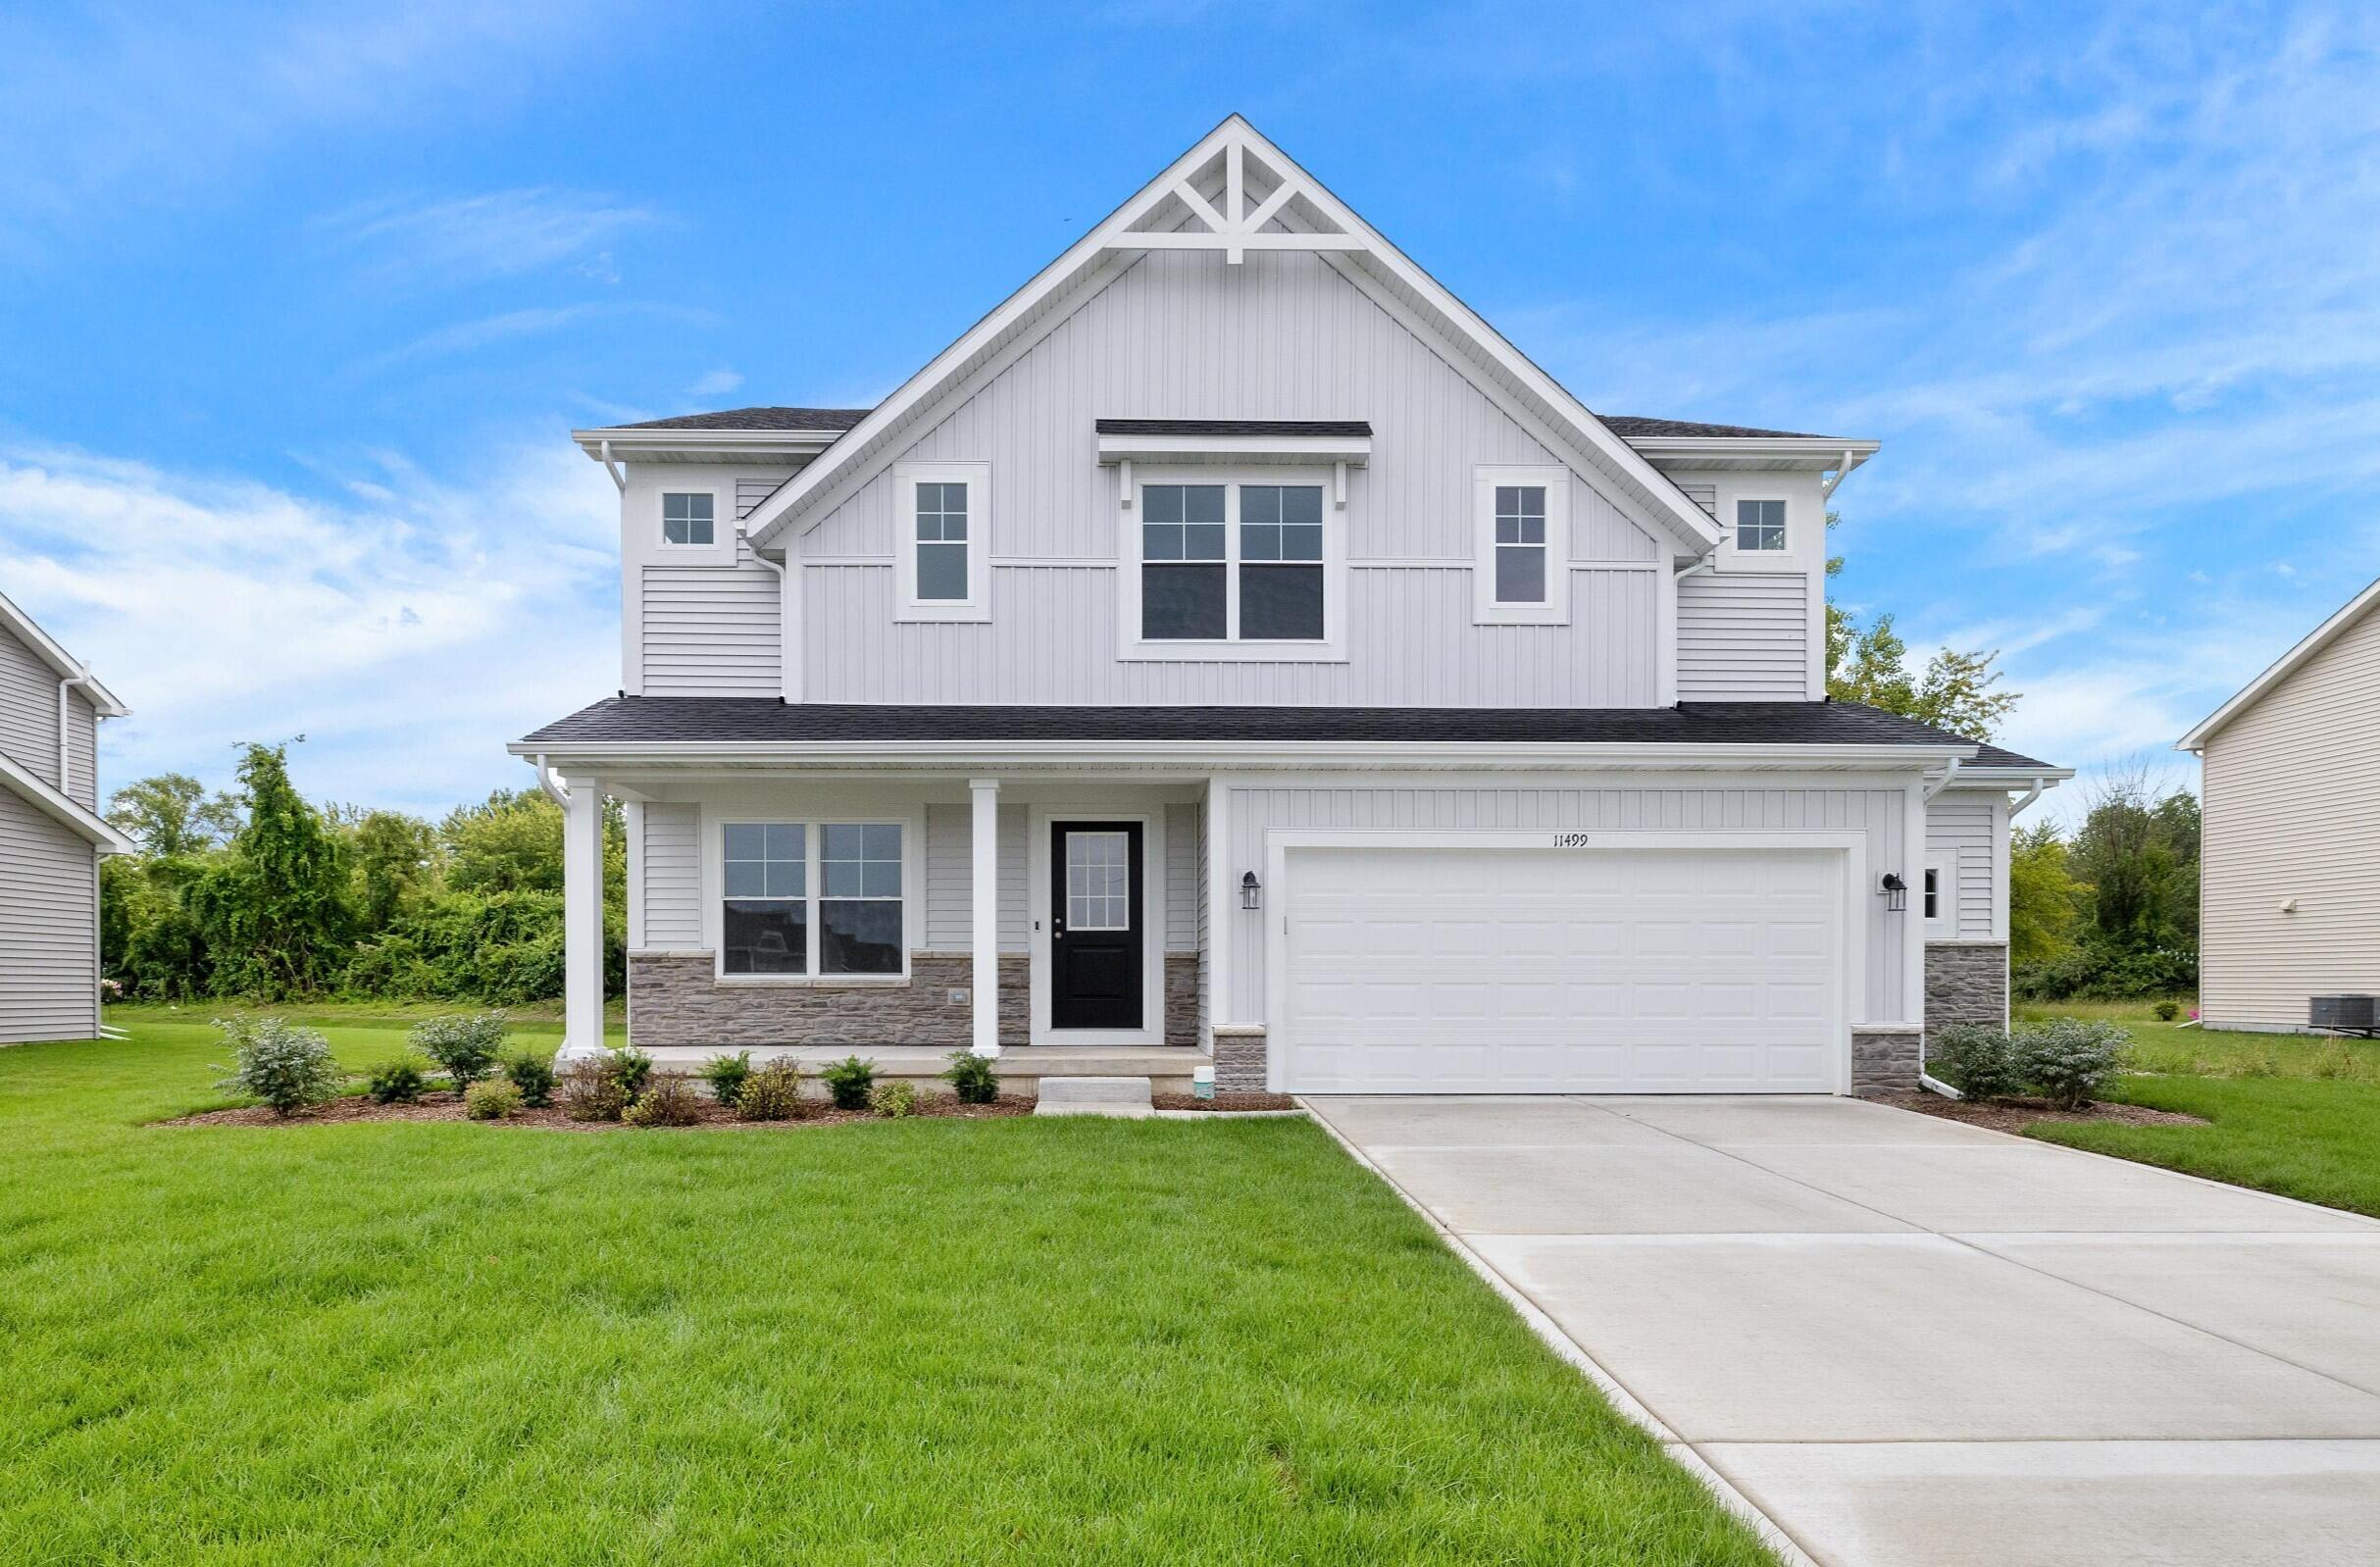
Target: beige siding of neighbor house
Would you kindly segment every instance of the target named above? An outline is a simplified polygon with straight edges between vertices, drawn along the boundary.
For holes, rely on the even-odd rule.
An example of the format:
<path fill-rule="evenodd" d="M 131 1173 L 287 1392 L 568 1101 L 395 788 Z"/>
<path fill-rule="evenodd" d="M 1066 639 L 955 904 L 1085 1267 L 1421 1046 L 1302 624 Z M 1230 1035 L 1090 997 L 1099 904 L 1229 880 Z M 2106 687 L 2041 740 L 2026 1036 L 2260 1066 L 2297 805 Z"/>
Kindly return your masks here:
<path fill-rule="evenodd" d="M 2210 1025 L 2273 1029 L 2304 1029 L 2310 995 L 2337 992 L 2380 992 L 2380 614 L 2367 614 L 2207 738 L 2203 754 L 2202 1012 Z"/>

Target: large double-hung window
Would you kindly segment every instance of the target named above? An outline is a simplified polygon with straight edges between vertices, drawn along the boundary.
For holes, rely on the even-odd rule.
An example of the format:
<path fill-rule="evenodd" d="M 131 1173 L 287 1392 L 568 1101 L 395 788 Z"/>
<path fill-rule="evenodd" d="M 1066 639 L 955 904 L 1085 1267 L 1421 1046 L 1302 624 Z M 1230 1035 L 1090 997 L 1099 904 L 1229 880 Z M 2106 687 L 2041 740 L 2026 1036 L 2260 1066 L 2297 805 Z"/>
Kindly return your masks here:
<path fill-rule="evenodd" d="M 740 978 L 896 976 L 905 971 L 903 825 L 884 822 L 736 822 L 723 825 L 721 842 L 721 974 Z"/>
<path fill-rule="evenodd" d="M 1323 482 L 1244 481 L 1235 480 L 1147 482 L 1139 487 L 1137 573 L 1139 639 L 1144 643 L 1328 644 L 1336 619 Z"/>

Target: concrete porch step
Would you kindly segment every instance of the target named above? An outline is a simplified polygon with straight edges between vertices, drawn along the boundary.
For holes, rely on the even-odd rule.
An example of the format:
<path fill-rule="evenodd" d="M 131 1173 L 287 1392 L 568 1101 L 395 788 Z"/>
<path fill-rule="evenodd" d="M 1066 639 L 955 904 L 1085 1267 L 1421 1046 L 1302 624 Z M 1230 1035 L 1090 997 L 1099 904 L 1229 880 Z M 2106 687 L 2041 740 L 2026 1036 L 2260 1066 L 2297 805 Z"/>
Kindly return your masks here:
<path fill-rule="evenodd" d="M 1077 1115 L 1139 1119 L 1154 1115 L 1150 1080 L 1145 1077 L 1048 1077 L 1041 1080 L 1035 1114 L 1038 1116 Z"/>

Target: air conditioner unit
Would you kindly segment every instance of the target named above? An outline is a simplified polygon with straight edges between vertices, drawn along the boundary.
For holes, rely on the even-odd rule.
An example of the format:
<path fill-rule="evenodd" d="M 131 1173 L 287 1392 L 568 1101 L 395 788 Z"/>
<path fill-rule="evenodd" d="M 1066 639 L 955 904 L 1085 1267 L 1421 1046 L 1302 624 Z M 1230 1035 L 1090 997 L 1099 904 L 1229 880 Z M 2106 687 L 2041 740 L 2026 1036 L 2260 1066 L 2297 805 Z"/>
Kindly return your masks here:
<path fill-rule="evenodd" d="M 2370 1036 L 2380 1029 L 2380 997 L 2369 994 L 2335 994 L 2311 996 L 2309 1007 L 2309 1024 L 2312 1028 Z"/>

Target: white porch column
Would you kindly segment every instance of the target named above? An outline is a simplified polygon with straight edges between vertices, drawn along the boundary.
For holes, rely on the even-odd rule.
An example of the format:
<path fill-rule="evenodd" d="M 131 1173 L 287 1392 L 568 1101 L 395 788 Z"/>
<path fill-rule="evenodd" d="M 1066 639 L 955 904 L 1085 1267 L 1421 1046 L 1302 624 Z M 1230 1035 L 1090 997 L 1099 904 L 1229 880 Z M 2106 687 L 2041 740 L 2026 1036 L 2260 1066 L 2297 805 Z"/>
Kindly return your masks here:
<path fill-rule="evenodd" d="M 971 838 L 972 846 L 972 1050 L 977 1056 L 991 1057 L 999 1053 L 998 1020 L 999 1016 L 997 780 L 970 780 L 972 807 Z"/>
<path fill-rule="evenodd" d="M 566 954 L 566 1033 L 559 1055 L 567 1059 L 598 1054 L 605 1048 L 603 1022 L 603 824 L 602 791 L 598 781 L 583 778 L 567 781 L 563 846 Z"/>

